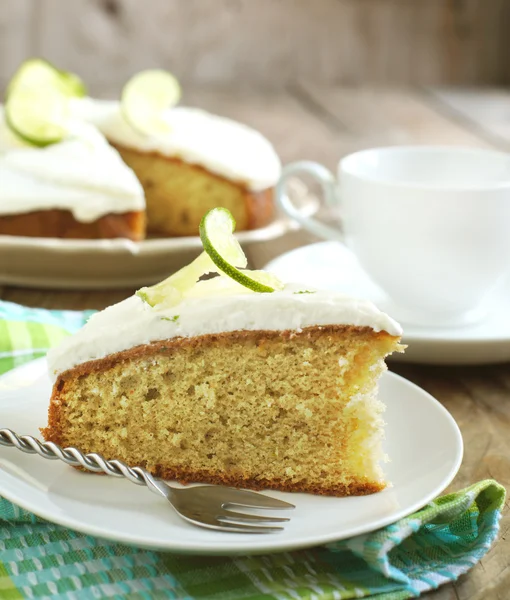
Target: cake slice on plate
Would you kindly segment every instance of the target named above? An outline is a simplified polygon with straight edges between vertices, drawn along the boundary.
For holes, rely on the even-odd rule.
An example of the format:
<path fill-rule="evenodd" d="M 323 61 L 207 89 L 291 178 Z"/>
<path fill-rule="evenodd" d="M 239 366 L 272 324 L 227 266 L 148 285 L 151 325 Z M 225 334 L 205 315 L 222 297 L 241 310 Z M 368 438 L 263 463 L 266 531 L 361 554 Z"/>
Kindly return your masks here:
<path fill-rule="evenodd" d="M 321 292 L 299 285 L 284 285 L 269 273 L 246 271 L 246 259 L 232 234 L 234 223 L 229 212 L 217 208 L 204 217 L 200 231 L 205 250 L 194 262 L 158 285 L 140 290 L 137 294 L 93 316 L 84 328 L 47 355 L 54 385 L 44 437 L 63 446 L 74 446 L 144 467 L 160 477 L 188 482 L 207 482 L 259 489 L 273 489 L 342 496 L 375 493 L 386 486 L 381 468 L 384 406 L 377 398 L 377 380 L 385 368 L 385 356 L 400 349 L 401 327 L 370 303 L 333 292 Z M 212 279 L 200 280 L 205 273 L 217 273 Z"/>

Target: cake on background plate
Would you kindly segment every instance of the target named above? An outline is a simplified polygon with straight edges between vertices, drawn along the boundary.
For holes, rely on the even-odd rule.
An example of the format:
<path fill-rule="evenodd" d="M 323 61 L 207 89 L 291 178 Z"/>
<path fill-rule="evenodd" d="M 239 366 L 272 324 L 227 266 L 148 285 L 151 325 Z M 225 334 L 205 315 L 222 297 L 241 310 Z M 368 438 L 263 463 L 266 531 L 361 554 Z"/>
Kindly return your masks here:
<path fill-rule="evenodd" d="M 235 224 L 226 210 L 215 209 L 202 220 L 201 235 L 205 250 L 195 261 L 160 284 L 140 290 L 137 294 L 93 316 L 83 329 L 48 354 L 49 368 L 54 381 L 47 427 L 42 431 L 45 439 L 145 467 L 155 475 L 184 482 L 210 482 L 257 489 L 273 489 L 342 496 L 375 493 L 386 486 L 381 468 L 384 406 L 377 398 L 377 380 L 385 368 L 385 356 L 400 349 L 401 327 L 369 302 L 332 292 L 321 292 L 294 285 L 284 285 L 269 273 L 246 271 L 246 260 L 232 233 Z M 217 277 L 203 281 L 201 275 L 217 272 Z"/>
<path fill-rule="evenodd" d="M 107 142 L 102 134 L 91 125 L 83 123 L 76 123 L 68 139 L 40 148 L 19 141 L 6 126 L 1 106 L 0 108 L 0 234 L 24 236 L 97 239 L 122 237 L 137 240 L 143 239 L 145 235 L 145 204 L 143 191 L 133 172 L 124 164 L 119 155 Z"/>
<path fill-rule="evenodd" d="M 180 87 L 171 74 L 157 69 L 138 73 L 124 86 L 121 102 L 83 99 L 75 106 L 78 112 L 99 128 L 136 174 L 144 189 L 147 203 L 148 231 L 155 234 L 174 236 L 195 236 L 203 214 L 214 207 L 221 206 L 230 210 L 236 220 L 238 230 L 248 230 L 267 225 L 274 215 L 273 188 L 280 176 L 281 163 L 271 143 L 259 132 L 241 123 L 195 108 L 170 106 L 176 104 L 180 97 Z M 162 96 L 164 101 L 160 107 L 157 101 Z"/>
<path fill-rule="evenodd" d="M 281 163 L 270 142 L 258 132 L 240 123 L 193 108 L 175 107 L 180 97 L 180 85 L 170 73 L 160 70 L 142 71 L 129 80 L 122 91 L 121 101 L 101 101 L 86 97 L 86 87 L 77 75 L 59 69 L 42 59 L 30 59 L 21 65 L 9 84 L 1 124 L 0 155 L 8 196 L 0 206 L 0 233 L 34 236 L 92 238 L 126 237 L 135 240 L 143 239 L 146 232 L 158 236 L 195 236 L 203 213 L 217 206 L 225 206 L 234 216 L 241 231 L 268 225 L 274 214 L 273 189 L 281 172 Z M 91 133 L 96 127 L 110 143 L 105 143 L 99 132 L 95 136 Z M 23 183 L 15 176 L 20 170 L 27 181 Z M 39 162 L 49 169 L 38 168 Z M 23 161 L 18 158 L 25 149 Z"/>
<path fill-rule="evenodd" d="M 132 170 L 124 164 L 117 152 L 94 126 L 73 118 L 71 110 L 71 100 L 76 93 L 82 93 L 82 82 L 73 75 L 56 69 L 45 61 L 34 59 L 21 66 L 9 84 L 5 105 L 0 107 L 0 234 L 37 237 L 78 238 L 114 238 L 121 237 L 139 240 L 145 236 L 145 202 L 142 188 Z"/>

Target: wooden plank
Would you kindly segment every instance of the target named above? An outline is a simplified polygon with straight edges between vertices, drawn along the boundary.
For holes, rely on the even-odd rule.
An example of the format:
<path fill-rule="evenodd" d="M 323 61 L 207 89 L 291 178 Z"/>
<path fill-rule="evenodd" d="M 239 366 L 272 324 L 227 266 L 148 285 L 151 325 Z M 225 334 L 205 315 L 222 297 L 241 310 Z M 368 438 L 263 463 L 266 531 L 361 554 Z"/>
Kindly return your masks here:
<path fill-rule="evenodd" d="M 255 93 L 249 90 L 234 90 L 226 88 L 222 90 L 196 89 L 185 90 L 183 99 L 184 103 L 206 109 L 214 113 L 229 117 L 249 125 L 263 133 L 274 145 L 276 150 L 284 163 L 302 159 L 317 160 L 332 167 L 341 148 L 342 141 L 338 131 L 333 129 L 319 117 L 311 112 L 296 98 L 282 90 Z"/>
<path fill-rule="evenodd" d="M 353 151 L 369 147 L 406 144 L 434 144 L 480 146 L 489 146 L 489 143 L 480 136 L 435 109 L 421 92 L 408 89 L 382 88 L 357 88 L 306 86 L 302 84 L 293 89 L 299 97 L 307 98 L 321 106 L 325 112 L 349 129 L 351 145 L 346 138 L 343 150 Z"/>
<path fill-rule="evenodd" d="M 510 149 L 510 91 L 502 88 L 429 88 L 427 91 L 438 109 L 495 146 L 504 150 Z"/>
<path fill-rule="evenodd" d="M 508 434 L 510 426 L 510 379 L 508 375 L 508 366 L 454 367 L 429 367 L 391 363 L 391 369 L 420 385 L 438 399 L 454 417 L 462 432 L 465 449 L 462 467 L 448 491 L 461 488 L 481 479 L 494 478 L 510 490 L 510 438 Z M 453 586 L 447 586 L 437 593 L 438 598 L 461 600 L 487 600 L 504 598 L 510 584 L 510 536 L 504 533 L 510 531 L 510 509 L 506 505 L 501 523 L 501 535 L 482 562 Z M 437 597 L 431 593 L 431 598 Z"/>
<path fill-rule="evenodd" d="M 32 33 L 32 25 L 31 12 L 32 4 L 31 0 L 2 0 L 0 3 L 0 90 L 3 89 L 17 67 L 19 63 L 28 58 L 33 50 L 31 37 Z"/>
<path fill-rule="evenodd" d="M 63 310 L 81 310 L 90 309 L 101 310 L 106 307 L 122 300 L 133 294 L 136 289 L 97 290 L 99 291 L 72 291 L 48 290 L 29 288 L 20 288 L 8 286 L 0 287 L 0 299 L 9 301 L 32 307 L 55 308 Z"/>
<path fill-rule="evenodd" d="M 377 82 L 434 84 L 445 83 L 495 83 L 508 81 L 510 74 L 506 62 L 506 28 L 510 12 L 510 4 L 504 0 L 323 0 L 186 0 L 151 0 L 150 4 L 128 0 L 73 0 L 38 0 L 40 17 L 37 21 L 37 51 L 63 67 L 78 71 L 97 94 L 104 86 L 117 89 L 131 74 L 143 68 L 159 66 L 171 69 L 183 80 L 203 84 L 229 84 L 239 82 L 252 86 L 282 86 L 299 78 L 326 84 Z"/>
<path fill-rule="evenodd" d="M 508 28 L 510 24 L 510 4 L 505 0 L 449 0 L 443 2 L 442 23 L 442 51 L 439 59 L 443 63 L 442 80 L 453 85 L 472 85 L 477 83 L 494 84 L 508 82 L 510 77 L 506 52 L 502 49 L 507 46 Z M 500 41 L 494 43 L 487 43 L 489 39 Z"/>

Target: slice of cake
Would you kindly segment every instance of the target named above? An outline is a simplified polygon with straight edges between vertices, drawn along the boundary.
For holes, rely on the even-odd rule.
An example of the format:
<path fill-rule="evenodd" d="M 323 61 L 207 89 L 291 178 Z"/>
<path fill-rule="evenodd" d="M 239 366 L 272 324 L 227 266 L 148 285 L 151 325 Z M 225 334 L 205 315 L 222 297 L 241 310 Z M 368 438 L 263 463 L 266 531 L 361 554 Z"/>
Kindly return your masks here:
<path fill-rule="evenodd" d="M 44 437 L 63 446 L 71 446 L 144 467 L 159 477 L 187 482 L 206 482 L 258 489 L 274 489 L 332 495 L 370 494 L 386 487 L 381 468 L 384 406 L 377 398 L 377 380 L 385 368 L 384 357 L 400 349 L 401 327 L 369 302 L 333 292 L 315 291 L 302 286 L 283 285 L 270 274 L 242 270 L 246 262 L 231 233 L 223 231 L 222 235 L 202 237 L 207 252 L 161 284 L 147 289 L 93 316 L 83 329 L 47 355 L 54 385 Z M 221 272 L 213 280 L 197 281 L 205 272 Z"/>
<path fill-rule="evenodd" d="M 240 123 L 195 108 L 179 107 L 168 110 L 164 115 L 167 127 L 164 131 L 153 134 L 146 134 L 133 127 L 124 116 L 120 103 L 88 99 L 80 103 L 79 112 L 96 125 L 119 152 L 126 164 L 133 169 L 144 189 L 147 205 L 148 231 L 154 234 L 177 236 L 196 235 L 202 214 L 215 207 L 222 206 L 230 210 L 236 220 L 238 230 L 251 230 L 270 223 L 274 213 L 273 188 L 280 175 L 281 163 L 271 143 L 258 132 Z"/>
<path fill-rule="evenodd" d="M 61 141 L 41 148 L 22 141 L 7 126 L 3 109 L 0 105 L 0 234 L 24 236 L 72 238 L 115 238 L 121 237 L 137 240 L 143 239 L 145 232 L 145 203 L 143 191 L 132 170 L 124 164 L 116 150 L 110 146 L 104 137 L 93 125 L 74 122 L 67 137 Z"/>

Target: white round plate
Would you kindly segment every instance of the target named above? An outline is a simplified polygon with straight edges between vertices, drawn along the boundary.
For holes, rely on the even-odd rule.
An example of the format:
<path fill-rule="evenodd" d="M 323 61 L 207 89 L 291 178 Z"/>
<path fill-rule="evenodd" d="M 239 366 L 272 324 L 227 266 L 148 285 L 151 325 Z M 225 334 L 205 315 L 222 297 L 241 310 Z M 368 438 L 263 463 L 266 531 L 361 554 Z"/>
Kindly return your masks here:
<path fill-rule="evenodd" d="M 510 282 L 508 282 L 495 299 L 491 310 L 485 319 L 477 324 L 460 327 L 447 328 L 419 327 L 405 324 L 403 342 L 409 345 L 404 354 L 393 354 L 389 360 L 429 364 L 485 364 L 510 361 L 510 314 L 508 307 L 510 296 Z M 343 292 L 353 296 L 370 299 L 377 305 L 384 295 L 380 289 L 369 279 L 350 250 L 340 242 L 321 242 L 296 249 L 280 256 L 264 267 L 286 281 L 304 282 L 320 289 L 331 289 Z"/>
<path fill-rule="evenodd" d="M 47 288 L 105 289 L 142 286 L 160 281 L 195 258 L 203 248 L 199 236 L 148 239 L 138 243 L 127 239 L 81 240 L 50 238 L 36 238 L 17 236 L 0 235 L 0 284 Z M 286 218 L 278 218 L 269 225 L 255 230 L 239 232 L 235 235 L 243 246 L 256 242 L 271 240 L 281 236 L 294 226 Z"/>
<path fill-rule="evenodd" d="M 372 496 L 340 498 L 274 492 L 270 494 L 296 504 L 296 509 L 288 514 L 292 518 L 281 533 L 262 535 L 222 533 L 196 527 L 181 520 L 167 503 L 146 490 L 123 480 L 79 472 L 64 464 L 21 453 L 14 449 L 0 447 L 0 495 L 46 519 L 85 533 L 135 545 L 184 553 L 209 554 L 249 554 L 291 550 L 330 542 L 371 531 L 391 523 L 419 509 L 443 491 L 452 480 L 461 464 L 463 448 L 461 434 L 454 420 L 444 407 L 425 391 L 397 375 L 386 373 L 381 380 L 380 396 L 387 406 L 386 417 L 387 425 L 385 450 L 392 460 L 385 467 L 386 475 L 394 486 Z M 50 387 L 43 358 L 11 371 L 0 378 L 0 424 L 21 434 L 38 435 L 38 428 L 45 423 Z"/>

